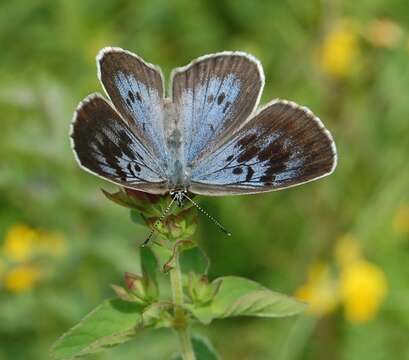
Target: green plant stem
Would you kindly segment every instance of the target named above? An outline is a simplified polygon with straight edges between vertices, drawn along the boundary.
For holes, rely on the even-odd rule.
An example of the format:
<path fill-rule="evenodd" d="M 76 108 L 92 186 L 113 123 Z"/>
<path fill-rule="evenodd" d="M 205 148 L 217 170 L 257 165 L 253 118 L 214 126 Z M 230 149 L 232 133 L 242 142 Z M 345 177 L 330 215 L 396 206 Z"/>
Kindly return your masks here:
<path fill-rule="evenodd" d="M 170 272 L 170 277 L 174 307 L 174 328 L 178 335 L 181 355 L 183 360 L 195 360 L 195 358 L 189 332 L 188 323 L 188 319 L 183 308 L 183 292 L 182 275 L 179 262 L 179 255 L 177 251 L 176 252 L 174 262 L 174 266 Z"/>

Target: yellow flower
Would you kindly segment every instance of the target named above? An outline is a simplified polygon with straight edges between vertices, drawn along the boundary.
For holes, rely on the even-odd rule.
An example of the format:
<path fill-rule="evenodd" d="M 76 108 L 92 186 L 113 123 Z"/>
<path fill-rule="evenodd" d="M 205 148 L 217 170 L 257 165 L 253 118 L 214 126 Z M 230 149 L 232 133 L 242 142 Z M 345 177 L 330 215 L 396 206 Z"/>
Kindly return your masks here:
<path fill-rule="evenodd" d="M 372 45 L 376 47 L 387 48 L 391 48 L 397 46 L 402 36 L 403 32 L 401 27 L 395 22 L 391 20 L 387 19 L 376 19 L 369 23 L 366 36 L 368 40 Z"/>
<path fill-rule="evenodd" d="M 361 251 L 360 246 L 357 239 L 353 235 L 349 234 L 345 234 L 338 239 L 335 246 L 334 251 L 335 258 L 339 266 L 346 266 L 352 262 L 358 260 L 361 255 Z"/>
<path fill-rule="evenodd" d="M 5 275 L 4 280 L 4 287 L 9 291 L 13 293 L 19 293 L 27 291 L 34 287 L 34 286 L 40 277 L 40 272 L 36 267 L 29 265 L 23 265 L 15 268 L 10 271 Z"/>
<path fill-rule="evenodd" d="M 60 256 L 66 253 L 66 243 L 63 234 L 56 232 L 50 232 L 52 233 L 45 232 L 41 232 L 38 241 L 38 251 L 49 254 L 55 256 Z"/>
<path fill-rule="evenodd" d="M 47 254 L 56 256 L 64 254 L 66 250 L 65 240 L 62 234 L 57 232 L 49 232 L 36 230 L 25 225 L 17 224 L 12 226 L 6 234 L 3 250 L 4 255 L 10 259 L 17 262 L 25 262 L 37 254 Z"/>
<path fill-rule="evenodd" d="M 364 260 L 358 260 L 343 268 L 340 275 L 340 292 L 341 300 L 344 305 L 345 315 L 346 319 L 354 323 L 363 323 L 375 317 L 386 295 L 387 287 L 385 276 L 382 270 L 377 266 Z"/>
<path fill-rule="evenodd" d="M 331 29 L 324 39 L 323 43 L 318 52 L 319 57 L 318 62 L 323 72 L 326 73 L 330 76 L 337 78 L 345 77 L 351 73 L 351 69 L 355 64 L 359 53 L 358 36 L 355 27 L 351 22 L 343 21 L 338 24 Z"/>
<path fill-rule="evenodd" d="M 296 291 L 295 296 L 299 299 L 309 304 L 308 312 L 315 315 L 320 316 L 327 314 L 334 310 L 338 303 L 337 286 L 335 279 L 331 276 L 329 266 L 323 263 L 316 263 L 311 266 L 309 270 L 307 282 Z"/>
<path fill-rule="evenodd" d="M 33 250 L 33 244 L 35 240 L 38 235 L 36 231 L 26 225 L 16 224 L 11 227 L 8 231 L 5 237 L 5 241 L 3 245 L 3 249 L 4 255 L 12 260 L 22 262 L 28 260 Z"/>
<path fill-rule="evenodd" d="M 393 221 L 393 227 L 395 232 L 400 235 L 405 235 L 409 234 L 409 205 L 405 205 L 399 208 L 398 208 L 395 214 Z"/>

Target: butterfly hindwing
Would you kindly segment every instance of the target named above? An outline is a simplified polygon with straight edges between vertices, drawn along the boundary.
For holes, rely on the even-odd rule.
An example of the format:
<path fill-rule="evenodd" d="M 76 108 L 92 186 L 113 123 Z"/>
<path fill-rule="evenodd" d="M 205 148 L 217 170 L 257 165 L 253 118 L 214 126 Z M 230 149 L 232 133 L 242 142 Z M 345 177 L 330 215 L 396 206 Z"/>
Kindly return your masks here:
<path fill-rule="evenodd" d="M 97 57 L 98 75 L 113 104 L 123 118 L 138 137 L 142 143 L 156 155 L 158 160 L 162 162 L 162 166 L 168 162 L 169 154 L 166 146 L 166 142 L 163 124 L 164 122 L 164 93 L 163 78 L 160 68 L 146 62 L 141 58 L 134 54 L 119 48 L 104 48 Z"/>
<path fill-rule="evenodd" d="M 192 184 L 189 190 L 195 193 L 207 195 L 221 195 L 253 193 L 276 190 L 301 184 L 322 177 L 331 173 L 336 166 L 336 155 L 335 146 L 331 136 L 319 119 L 312 114 L 309 110 L 294 103 L 286 101 L 275 101 L 263 109 L 255 116 L 239 131 L 231 136 L 229 140 L 223 142 L 204 158 L 197 167 L 192 170 Z"/>
<path fill-rule="evenodd" d="M 167 189 L 165 176 L 156 159 L 140 141 L 132 130 L 106 100 L 95 94 L 89 96 L 80 104 L 75 113 L 71 131 L 72 145 L 77 160 L 82 168 L 98 176 L 115 183 L 128 187 L 155 193 L 165 193 Z"/>
<path fill-rule="evenodd" d="M 174 104 L 179 127 L 183 136 L 183 155 L 188 167 L 195 166 L 194 161 L 198 160 L 201 154 L 212 148 L 214 144 L 213 140 L 222 138 L 239 128 L 257 106 L 264 83 L 264 75 L 260 63 L 252 56 L 239 52 L 226 52 L 205 56 L 197 59 L 185 67 L 176 69 L 172 72 L 172 100 Z"/>

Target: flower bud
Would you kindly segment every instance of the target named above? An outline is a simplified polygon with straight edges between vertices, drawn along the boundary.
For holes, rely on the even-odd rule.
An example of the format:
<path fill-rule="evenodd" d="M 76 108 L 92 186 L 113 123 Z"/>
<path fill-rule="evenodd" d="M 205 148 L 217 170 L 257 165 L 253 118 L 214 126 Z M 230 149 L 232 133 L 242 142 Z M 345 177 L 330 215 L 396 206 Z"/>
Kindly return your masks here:
<path fill-rule="evenodd" d="M 209 283 L 207 276 L 203 275 L 203 276 L 193 273 L 190 273 L 188 283 L 188 294 L 190 298 L 195 305 L 203 306 L 211 302 L 217 294 L 221 286 L 222 280 L 214 281 Z"/>
<path fill-rule="evenodd" d="M 165 327 L 170 327 L 172 323 L 172 317 L 168 310 L 172 310 L 172 305 L 169 303 L 161 302 L 157 302 L 147 307 L 142 314 L 140 324 L 138 324 L 142 327 L 158 327 L 156 328 Z"/>
<path fill-rule="evenodd" d="M 110 200 L 114 202 L 119 205 L 132 209 L 136 210 L 142 214 L 146 217 L 155 216 L 161 216 L 163 204 L 170 197 L 166 196 L 155 195 L 131 189 L 121 188 L 118 192 L 110 193 L 102 189 L 103 194 Z"/>
<path fill-rule="evenodd" d="M 115 293 L 118 297 L 119 298 L 124 301 L 133 302 L 142 303 L 140 300 L 131 294 L 125 289 L 121 287 L 114 284 L 111 285 L 111 286 Z"/>
<path fill-rule="evenodd" d="M 127 272 L 125 274 L 125 282 L 126 288 L 128 292 L 145 303 L 151 303 L 157 300 L 159 294 L 157 286 L 154 281 L 150 279 L 148 275 L 142 277 L 138 275 Z"/>
<path fill-rule="evenodd" d="M 155 195 L 130 189 L 124 188 L 115 193 L 112 193 L 102 190 L 105 196 L 112 201 L 118 204 L 129 208 L 135 211 L 132 215 L 134 222 L 144 223 L 151 228 L 155 227 L 155 231 L 158 231 L 159 235 L 168 240 L 174 241 L 186 239 L 195 233 L 197 223 L 196 222 L 197 214 L 196 210 L 190 202 L 186 202 L 182 208 L 174 205 L 171 211 L 162 221 L 158 222 L 158 220 L 164 213 L 171 201 L 169 195 Z M 135 213 L 141 215 L 141 218 L 135 219 Z"/>

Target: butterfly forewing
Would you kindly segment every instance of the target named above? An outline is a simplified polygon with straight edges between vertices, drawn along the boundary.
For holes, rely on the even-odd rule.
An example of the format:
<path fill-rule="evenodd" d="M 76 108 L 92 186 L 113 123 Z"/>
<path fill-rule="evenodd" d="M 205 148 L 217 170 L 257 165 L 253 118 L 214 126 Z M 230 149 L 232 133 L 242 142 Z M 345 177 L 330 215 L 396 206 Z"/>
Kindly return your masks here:
<path fill-rule="evenodd" d="M 319 119 L 312 114 L 309 110 L 294 103 L 286 101 L 276 101 L 263 109 L 227 141 L 222 141 L 222 146 L 216 147 L 214 151 L 208 154 L 192 172 L 192 183 L 190 189 L 194 193 L 210 195 L 221 195 L 253 193 L 276 190 L 297 185 L 322 177 L 331 173 L 336 166 L 336 155 L 335 146 L 331 136 Z"/>
<path fill-rule="evenodd" d="M 167 150 L 163 125 L 164 121 L 164 103 L 163 99 L 164 95 L 163 77 L 159 68 L 146 62 L 136 55 L 119 48 L 104 48 L 97 57 L 97 61 L 99 77 L 114 106 L 122 116 L 143 144 L 155 154 L 162 167 L 165 167 L 169 160 L 169 155 Z"/>
<path fill-rule="evenodd" d="M 136 135 L 109 103 L 100 96 L 96 94 L 88 97 L 80 104 L 75 113 L 71 133 L 73 149 L 77 159 L 82 168 L 98 176 L 110 181 L 124 186 L 155 193 L 163 193 L 167 192 L 166 177 L 155 156 L 141 142 Z"/>
<path fill-rule="evenodd" d="M 175 107 L 176 115 L 183 139 L 183 152 L 184 160 L 188 166 L 200 166 L 194 163 L 207 151 L 214 146 L 214 140 L 218 139 L 218 141 L 239 128 L 257 106 L 264 82 L 264 77 L 261 66 L 256 59 L 246 54 L 238 52 L 229 53 L 225 52 L 207 56 L 197 59 L 187 66 L 173 71 L 172 78 L 172 99 Z"/>

